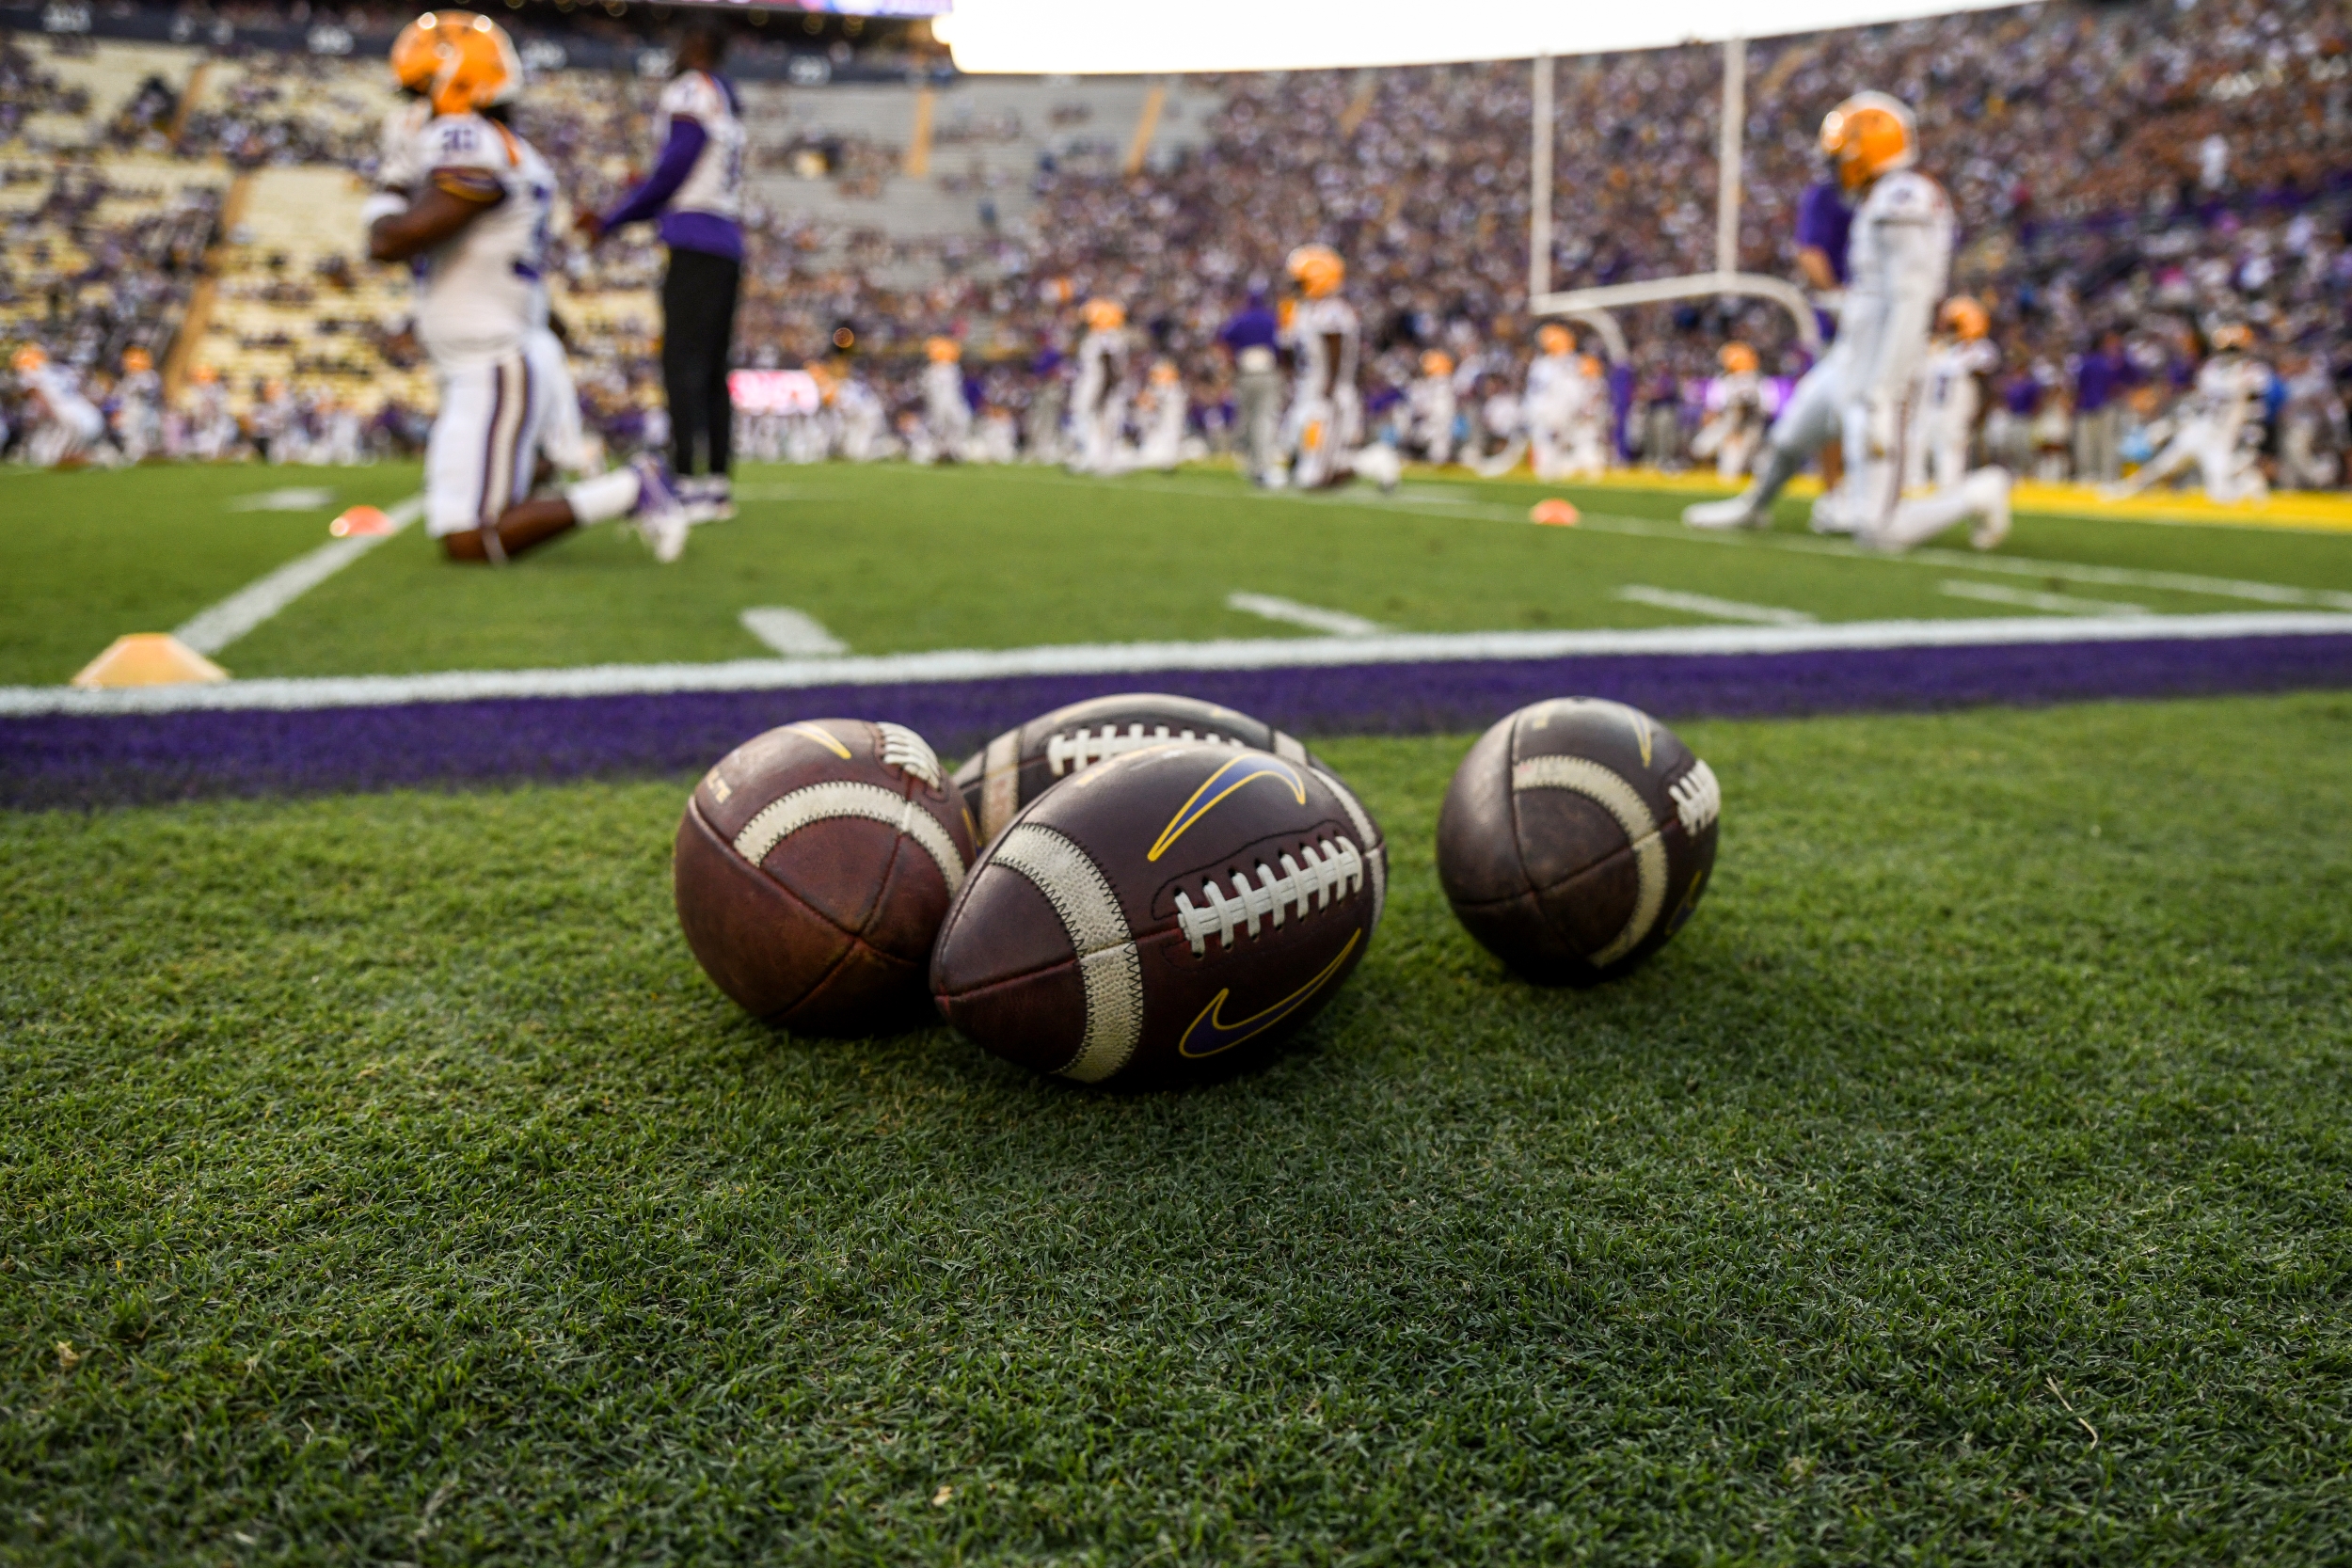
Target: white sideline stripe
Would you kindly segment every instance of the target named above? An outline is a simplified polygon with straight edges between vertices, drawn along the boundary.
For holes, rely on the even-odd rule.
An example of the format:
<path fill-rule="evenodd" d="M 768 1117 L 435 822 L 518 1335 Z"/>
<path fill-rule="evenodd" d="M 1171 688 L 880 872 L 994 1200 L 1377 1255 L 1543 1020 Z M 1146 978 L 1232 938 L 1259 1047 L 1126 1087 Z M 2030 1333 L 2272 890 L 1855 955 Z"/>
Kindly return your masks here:
<path fill-rule="evenodd" d="M 524 697 L 572 697 L 970 681 L 1011 677 L 1553 658 L 1599 656 L 1692 656 L 2182 641 L 2306 635 L 2352 635 L 2352 615 L 2308 612 L 2238 612 L 2191 615 L 1984 618 L 1833 623 L 1801 626 L 1707 626 L 1627 629 L 1392 634 L 1372 637 L 1072 644 L 995 650 L 976 649 L 813 659 L 768 659 L 349 677 L 291 677 L 95 690 L 58 687 L 0 687 L 0 716 L 256 709 L 286 710 Z"/>
<path fill-rule="evenodd" d="M 783 607 L 747 609 L 740 613 L 739 622 L 748 632 L 777 653 L 788 657 L 831 657 L 849 653 L 848 646 L 834 636 L 813 617 L 798 610 Z"/>
<path fill-rule="evenodd" d="M 1947 580 L 1939 585 L 1941 592 L 1947 596 L 2037 610 L 2058 614 L 2103 616 L 2148 614 L 2146 607 L 2118 601 L 2087 599 L 2074 596 L 1966 580 Z"/>
<path fill-rule="evenodd" d="M 1227 608 L 1272 621 L 1295 625 L 1333 636 L 1359 637 L 1376 635 L 1384 629 L 1377 623 L 1345 612 L 1318 608 L 1278 596 L 1235 591 L 1226 599 Z"/>
<path fill-rule="evenodd" d="M 1587 510 L 1576 531 L 1557 531 L 1555 537 L 1571 540 L 1576 532 L 1609 532 L 1721 547 L 1762 548 L 1894 565 L 1929 565 L 2016 576 L 2241 599 L 2258 603 L 2352 611 L 2352 592 L 2299 588 L 2282 584 L 1930 547 L 1897 553 L 1868 550 L 1834 539 L 1764 532 L 1693 530 L 1673 522 Z M 1456 521 L 1470 517 L 1526 526 L 1525 512 L 1470 495 L 1441 510 L 1341 492 L 1311 493 L 1220 488 L 1179 483 L 1122 480 L 1125 488 L 1185 497 L 1290 505 L 1364 505 L 1391 515 L 1419 515 Z M 1045 483 L 1082 484 L 1094 482 L 1013 467 L 996 467 L 988 473 Z"/>
<path fill-rule="evenodd" d="M 296 512 L 317 510 L 332 505 L 338 492 L 330 488 L 297 487 L 246 494 L 230 499 L 225 505 L 229 511 L 280 511 Z"/>
<path fill-rule="evenodd" d="M 220 651 L 282 610 L 286 606 L 393 535 L 388 534 L 336 538 L 270 573 L 183 623 L 172 634 L 196 652 L 210 655 Z M 395 533 L 418 518 L 423 512 L 424 499 L 420 494 L 385 510 Z"/>
<path fill-rule="evenodd" d="M 1613 596 L 1620 600 L 1733 621 L 1772 626 L 1798 626 L 1817 624 L 1817 617 L 1804 611 L 1729 601 L 1716 597 L 1642 585 L 1628 585 L 1615 590 Z"/>

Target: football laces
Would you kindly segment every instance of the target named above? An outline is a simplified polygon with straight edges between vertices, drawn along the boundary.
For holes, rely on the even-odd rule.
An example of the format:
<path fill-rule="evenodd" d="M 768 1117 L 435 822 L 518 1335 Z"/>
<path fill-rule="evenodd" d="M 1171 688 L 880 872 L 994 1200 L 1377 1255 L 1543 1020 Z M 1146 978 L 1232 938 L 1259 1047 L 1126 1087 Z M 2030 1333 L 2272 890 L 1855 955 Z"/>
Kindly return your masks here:
<path fill-rule="evenodd" d="M 882 737 L 882 760 L 885 766 L 894 767 L 920 780 L 935 792 L 941 787 L 942 768 L 932 749 L 911 729 L 891 722 L 881 722 L 876 725 Z"/>
<path fill-rule="evenodd" d="M 1303 918 L 1352 896 L 1362 888 L 1365 873 L 1364 856 L 1343 833 L 1280 855 L 1279 871 L 1260 861 L 1253 870 L 1233 874 L 1229 892 L 1212 878 L 1201 884 L 1201 901 L 1197 903 L 1183 890 L 1174 896 L 1180 927 L 1196 956 L 1203 956 L 1213 935 L 1225 950 L 1233 947 L 1237 931 L 1255 938 L 1264 924 L 1279 928 L 1292 911 Z"/>
<path fill-rule="evenodd" d="M 1129 724 L 1123 733 L 1116 723 L 1104 723 L 1099 735 L 1086 728 L 1054 735 L 1047 742 L 1045 752 L 1051 777 L 1057 778 L 1133 751 L 1172 740 L 1199 741 L 1239 748 L 1243 742 L 1213 733 L 1198 734 L 1188 727 L 1174 732 L 1165 723 L 1149 732 L 1141 721 Z"/>

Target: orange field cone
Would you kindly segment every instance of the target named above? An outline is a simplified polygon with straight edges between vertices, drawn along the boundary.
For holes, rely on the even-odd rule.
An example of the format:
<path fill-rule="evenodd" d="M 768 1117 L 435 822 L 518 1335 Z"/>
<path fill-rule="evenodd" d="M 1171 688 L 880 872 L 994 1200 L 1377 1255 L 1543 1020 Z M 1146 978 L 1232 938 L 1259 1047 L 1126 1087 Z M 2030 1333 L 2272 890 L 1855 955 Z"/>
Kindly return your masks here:
<path fill-rule="evenodd" d="M 226 671 L 167 633 L 131 634 L 118 638 L 108 648 L 71 679 L 73 688 L 104 689 L 224 681 L 230 678 Z"/>
<path fill-rule="evenodd" d="M 1539 525 L 1560 527 L 1575 527 L 1580 519 L 1580 515 L 1576 507 L 1565 499 L 1558 498 L 1549 498 L 1535 503 L 1530 513 L 1530 521 Z"/>
<path fill-rule="evenodd" d="M 396 532 L 395 526 L 384 512 L 374 507 L 363 504 L 351 507 L 336 517 L 329 525 L 328 532 L 336 538 L 385 536 Z"/>

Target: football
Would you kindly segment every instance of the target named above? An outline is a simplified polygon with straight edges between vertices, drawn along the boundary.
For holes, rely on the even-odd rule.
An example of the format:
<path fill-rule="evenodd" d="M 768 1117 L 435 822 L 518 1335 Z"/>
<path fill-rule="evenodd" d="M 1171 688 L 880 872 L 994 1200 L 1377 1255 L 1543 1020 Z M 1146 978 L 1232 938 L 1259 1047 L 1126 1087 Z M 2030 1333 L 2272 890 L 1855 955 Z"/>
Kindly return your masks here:
<path fill-rule="evenodd" d="M 1661 948 L 1690 917 L 1703 894 L 1715 856 L 1721 797 L 1713 772 L 1662 724 L 1629 705 L 1596 699 L 1561 699 L 1521 708 L 1485 732 L 1455 772 L 1441 810 L 1438 845 L 1439 880 L 1457 917 L 1479 942 L 1524 975 L 1540 983 L 1587 985 L 1626 974 Z"/>
<path fill-rule="evenodd" d="M 979 843 L 986 845 L 1025 806 L 1056 784 L 1093 765 L 1141 748 L 1171 740 L 1195 740 L 1233 748 L 1250 748 L 1274 753 L 1295 766 L 1321 766 L 1295 738 L 1237 710 L 1186 697 L 1158 693 L 1130 693 L 1102 697 L 1065 706 L 998 736 L 956 772 L 955 781 L 977 825 Z"/>
<path fill-rule="evenodd" d="M 683 934 L 701 966 L 723 991 L 754 1015 L 811 1034 L 873 1033 L 911 1020 L 923 1009 L 929 953 L 950 902 L 962 884 L 975 852 L 968 820 L 933 752 L 916 734 L 896 724 L 823 718 L 771 729 L 729 752 L 701 779 L 683 814 L 675 844 L 674 892 Z"/>
<path fill-rule="evenodd" d="M 1386 888 L 1385 847 L 1376 824 L 1341 782 L 1311 763 L 1209 742 L 1168 742 L 1092 765 L 1023 811 L 985 852 L 949 911 L 931 961 L 930 988 L 946 1020 L 991 1052 L 1031 1069 L 1091 1084 L 1159 1085 L 1220 1074 L 1255 1061 L 1322 1007 L 1360 959 L 1380 918 Z"/>

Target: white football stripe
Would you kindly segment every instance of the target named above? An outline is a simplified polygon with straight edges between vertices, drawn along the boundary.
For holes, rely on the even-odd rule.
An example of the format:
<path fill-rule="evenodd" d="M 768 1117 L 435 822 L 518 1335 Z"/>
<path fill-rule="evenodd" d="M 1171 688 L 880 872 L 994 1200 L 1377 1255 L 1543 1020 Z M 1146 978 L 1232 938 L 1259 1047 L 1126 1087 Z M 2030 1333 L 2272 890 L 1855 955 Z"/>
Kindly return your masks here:
<path fill-rule="evenodd" d="M 961 854 L 946 830 L 916 802 L 878 785 L 855 781 L 834 781 L 793 790 L 756 813 L 738 834 L 733 847 L 750 864 L 758 865 L 777 843 L 803 828 L 820 820 L 850 816 L 861 817 L 889 824 L 915 841 L 934 860 L 951 895 L 961 887 L 966 869 Z"/>
<path fill-rule="evenodd" d="M 1963 579 L 1950 579 L 1940 584 L 1940 592 L 1948 596 L 2063 614 L 2109 616 L 2148 614 L 2145 606 L 2120 601 L 2092 599 Z"/>
<path fill-rule="evenodd" d="M 1078 845 L 1058 832 L 1025 822 L 1014 825 L 991 852 L 990 859 L 1025 877 L 1044 895 L 1062 923 L 1077 956 L 1086 1002 L 1086 1028 L 1077 1053 L 1058 1072 L 1079 1082 L 1097 1083 L 1123 1068 L 1139 1042 L 1144 1020 L 1144 1000 L 1138 952 L 1118 897 L 1105 876 Z"/>
<path fill-rule="evenodd" d="M 1818 617 L 1804 611 L 1728 600 L 1709 595 L 1640 585 L 1628 585 L 1614 590 L 1613 596 L 1619 600 L 1732 621 L 1762 625 L 1801 626 L 1817 624 Z"/>
<path fill-rule="evenodd" d="M 849 653 L 848 646 L 813 617 L 803 611 L 787 607 L 762 607 L 743 610 L 738 619 L 746 631 L 777 653 L 788 657 L 831 657 Z"/>
<path fill-rule="evenodd" d="M 1366 935 L 1376 930 L 1384 911 L 1386 852 L 1385 843 L 1366 812 L 1348 788 L 1330 773 L 1321 769 L 1311 770 L 1337 796 L 1364 846 L 1364 859 L 1369 863 L 1374 902 L 1371 921 Z"/>
<path fill-rule="evenodd" d="M 1301 668 L 1478 660 L 1546 659 L 1605 655 L 1720 655 L 2033 645 L 2352 634 L 2352 615 L 2313 612 L 2247 612 L 2185 615 L 1990 618 L 1832 623 L 1803 626 L 1703 626 L 1611 630 L 1396 634 L 1359 639 L 1318 638 L 1053 645 L 816 658 L 454 672 L 403 675 L 264 678 L 140 688 L 0 687 L 0 716 L 256 709 L 277 711 L 519 697 L 575 697 L 983 680 L 1011 676 Z"/>
<path fill-rule="evenodd" d="M 1637 791 L 1619 774 L 1586 758 L 1565 755 L 1547 755 L 1523 759 L 1513 767 L 1513 791 L 1552 787 L 1571 791 L 1597 802 L 1619 821 L 1632 847 L 1637 873 L 1637 897 L 1634 911 L 1618 936 L 1588 958 L 1597 967 L 1606 967 L 1629 952 L 1649 933 L 1664 905 L 1668 869 L 1666 851 L 1652 812 Z"/>
<path fill-rule="evenodd" d="M 983 845 L 1000 832 L 1017 812 L 1020 732 L 1016 729 L 1000 734 L 985 748 L 980 831 Z"/>
<path fill-rule="evenodd" d="M 216 654 L 286 608 L 293 601 L 392 537 L 423 514 L 425 498 L 417 495 L 384 510 L 392 529 L 389 533 L 336 538 L 279 567 L 181 624 L 172 635 L 199 653 Z"/>
<path fill-rule="evenodd" d="M 1279 622 L 1296 625 L 1332 636 L 1374 636 L 1384 629 L 1379 624 L 1351 613 L 1308 605 L 1279 596 L 1241 592 L 1229 594 L 1226 602 L 1229 609 Z"/>

